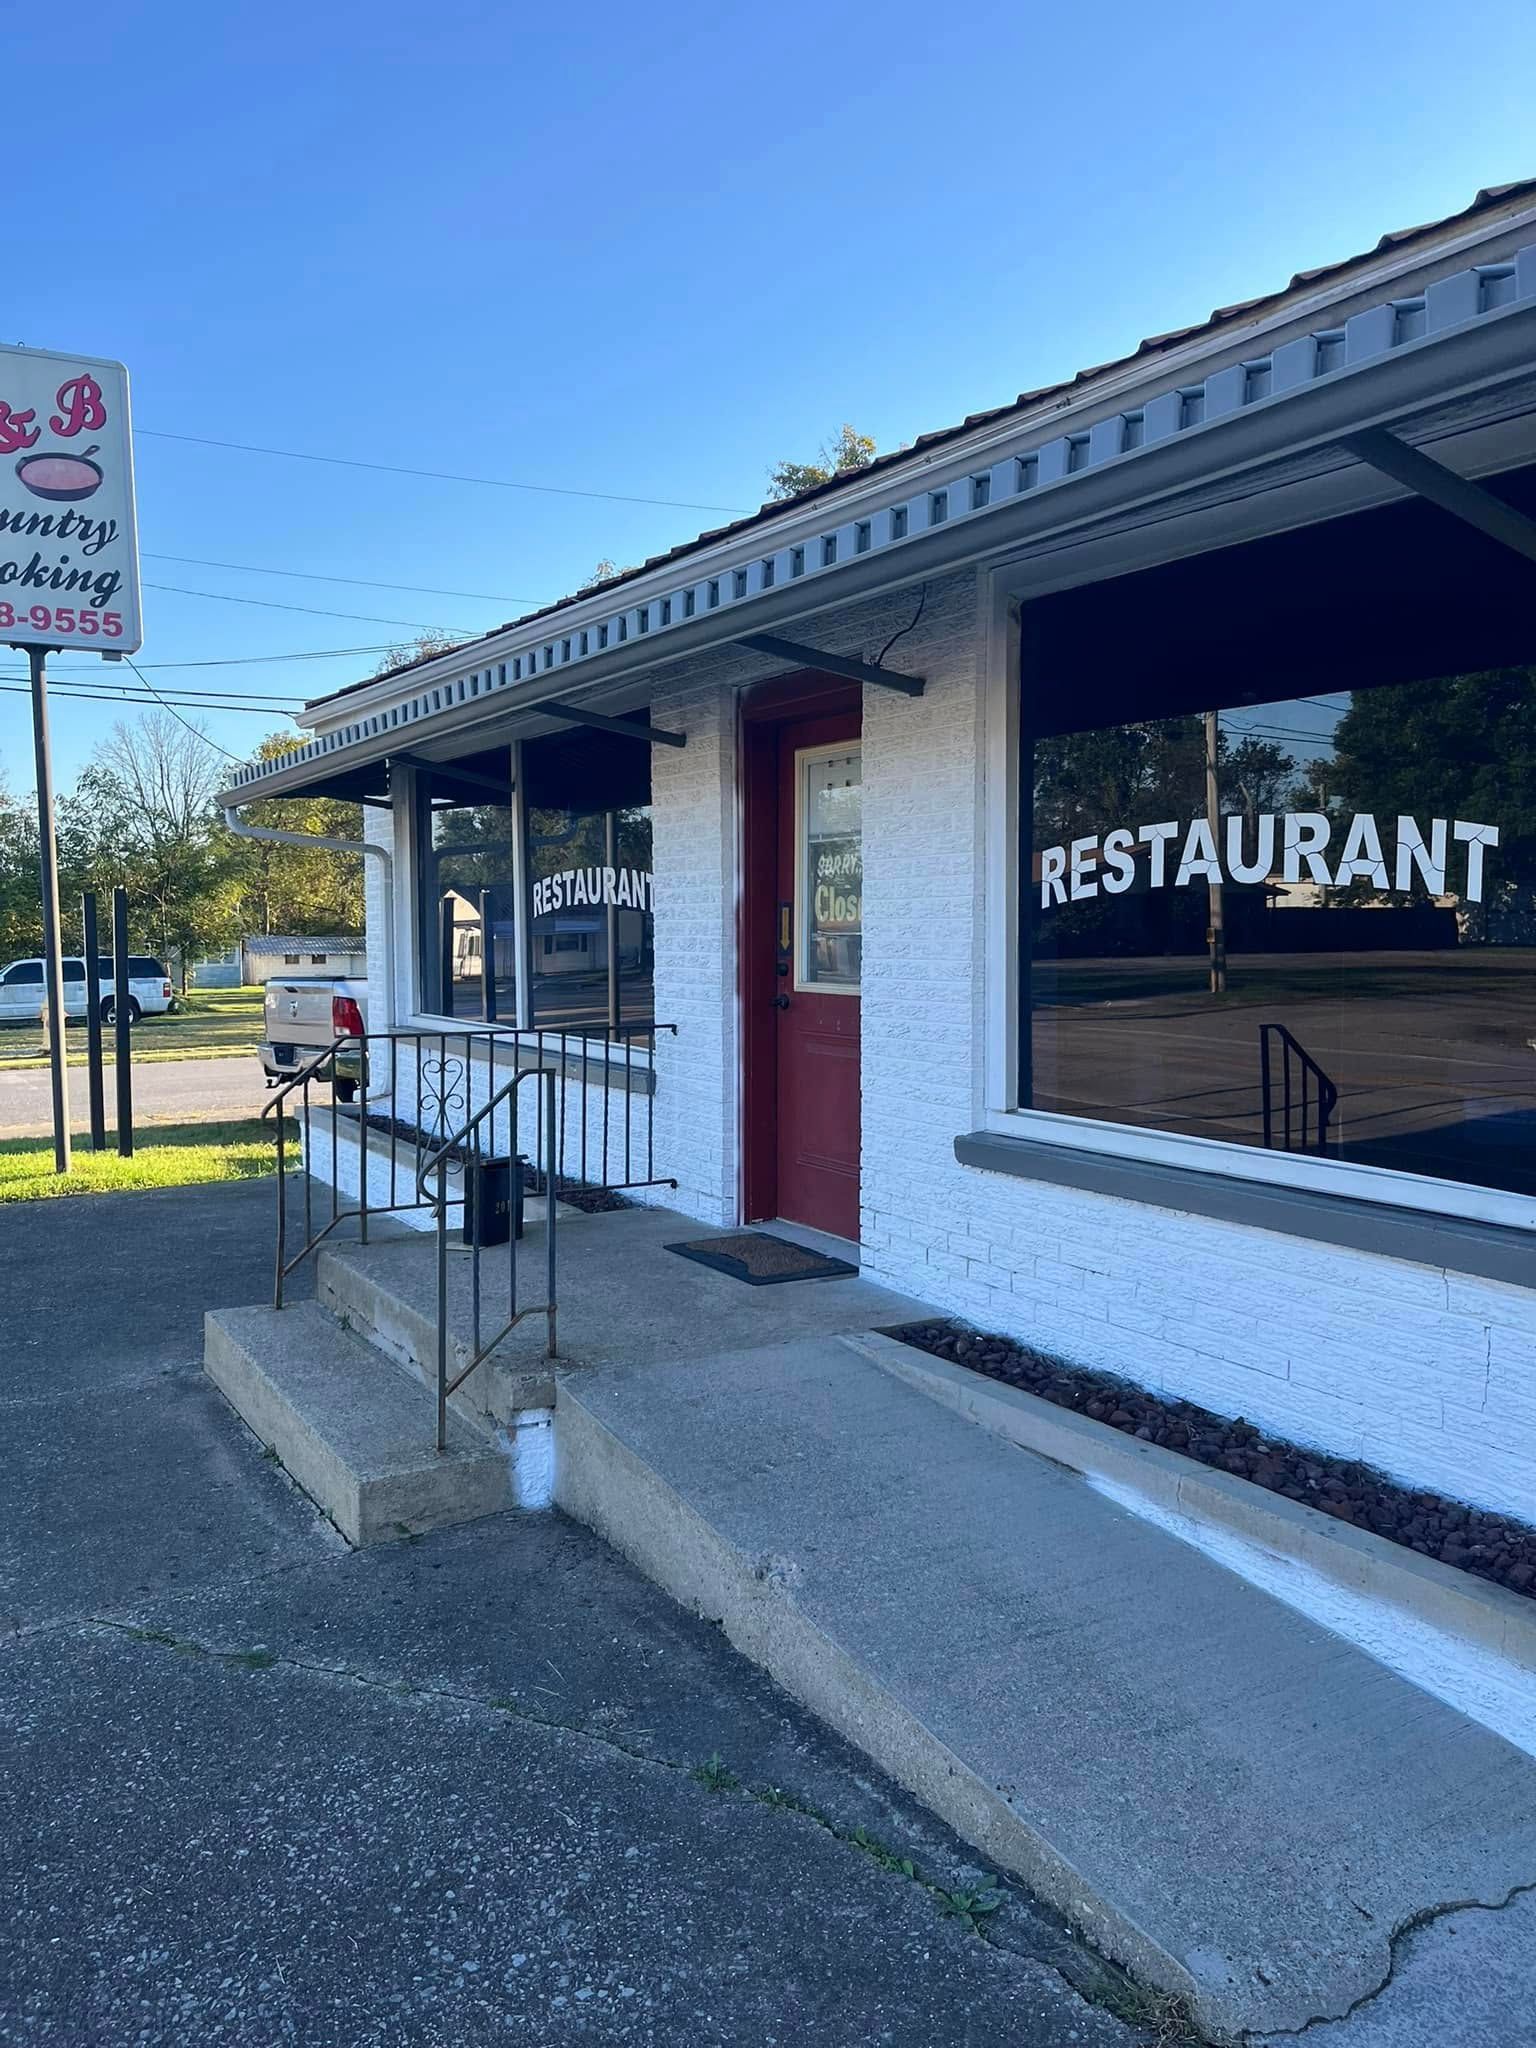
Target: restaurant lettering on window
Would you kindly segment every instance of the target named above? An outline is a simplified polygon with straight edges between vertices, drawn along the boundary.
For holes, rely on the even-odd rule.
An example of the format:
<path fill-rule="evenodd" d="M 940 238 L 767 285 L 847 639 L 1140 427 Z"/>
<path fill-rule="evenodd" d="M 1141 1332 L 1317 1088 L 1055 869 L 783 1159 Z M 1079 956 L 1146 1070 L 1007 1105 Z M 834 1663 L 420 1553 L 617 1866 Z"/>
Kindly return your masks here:
<path fill-rule="evenodd" d="M 1270 701 L 1188 709 L 1194 681 L 1147 692 L 1149 716 L 1032 735 L 1026 742 L 1033 792 L 1025 1101 L 1032 1108 L 1536 1193 L 1536 686 L 1531 669 L 1513 668 L 1348 689 L 1307 689 Z M 1306 1114 L 1282 1116 L 1306 1086 Z"/>
<path fill-rule="evenodd" d="M 1142 860 L 1150 888 L 1210 883 L 1314 882 L 1326 887 L 1366 882 L 1379 892 L 1410 893 L 1417 879 L 1428 892 L 1438 896 L 1446 890 L 1448 841 L 1466 849 L 1463 894 L 1469 903 L 1483 900 L 1484 849 L 1499 845 L 1498 826 L 1463 820 L 1431 819 L 1427 836 L 1413 817 L 1397 816 L 1384 835 L 1373 815 L 1361 813 L 1347 820 L 1335 868 L 1328 866 L 1335 823 L 1322 811 L 1263 815 L 1252 821 L 1230 814 L 1217 823 L 1198 817 L 1183 828 L 1177 819 L 1094 834 L 1046 849 L 1040 857 L 1041 906 L 1132 889 Z"/>

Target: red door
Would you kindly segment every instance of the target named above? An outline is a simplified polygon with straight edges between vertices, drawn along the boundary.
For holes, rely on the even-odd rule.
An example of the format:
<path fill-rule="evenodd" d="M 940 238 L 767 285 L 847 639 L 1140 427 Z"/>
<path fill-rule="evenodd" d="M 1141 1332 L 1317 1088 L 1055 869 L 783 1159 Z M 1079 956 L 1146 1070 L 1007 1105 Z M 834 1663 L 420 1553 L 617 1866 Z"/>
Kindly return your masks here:
<path fill-rule="evenodd" d="M 860 980 L 862 941 L 862 800 L 859 725 L 857 713 L 784 724 L 778 728 L 778 890 L 776 938 L 777 1208 L 783 1218 L 854 1240 L 859 1236 L 860 1066 Z"/>

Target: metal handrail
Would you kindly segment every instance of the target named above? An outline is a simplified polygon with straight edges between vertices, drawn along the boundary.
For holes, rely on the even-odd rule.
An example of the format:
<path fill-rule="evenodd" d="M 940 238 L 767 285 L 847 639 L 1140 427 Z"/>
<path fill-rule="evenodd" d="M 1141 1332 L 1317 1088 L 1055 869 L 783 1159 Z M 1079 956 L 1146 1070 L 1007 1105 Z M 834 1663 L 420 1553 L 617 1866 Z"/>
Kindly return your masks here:
<path fill-rule="evenodd" d="M 283 1308 L 286 1279 L 340 1224 L 356 1220 L 360 1242 L 367 1243 L 371 1218 L 380 1214 L 414 1215 L 437 1233 L 437 1319 L 438 1447 L 447 1448 L 447 1401 L 518 1323 L 531 1313 L 547 1316 L 547 1353 L 557 1354 L 556 1246 L 561 1187 L 616 1190 L 678 1184 L 656 1172 L 653 1098 L 656 1037 L 676 1025 L 633 1024 L 596 1041 L 583 1032 L 466 1023 L 462 1025 L 342 1034 L 281 1080 L 260 1113 L 275 1124 L 278 1207 L 273 1305 Z M 547 1214 L 547 1300 L 519 1308 L 516 1222 L 509 1226 L 508 1317 L 488 1338 L 482 1313 L 483 1217 L 476 1214 L 495 1116 L 506 1114 L 512 1131 L 512 1172 L 524 1176 L 517 1150 L 518 1090 L 530 1078 L 536 1085 L 537 1119 L 528 1151 L 526 1183 L 541 1175 Z M 448 1369 L 448 1228 L 456 1182 L 462 1184 L 473 1313 L 468 1362 L 451 1376 Z M 302 1155 L 302 1243 L 292 1255 L 289 1209 L 290 1115 Z M 334 1102 L 336 1085 L 355 1078 L 361 1093 L 356 1107 L 356 1161 L 342 1168 L 342 1138 L 353 1117 Z M 326 1173 L 314 1171 L 329 1114 L 329 1214 L 324 1211 Z M 466 1115 L 481 1060 L 490 1099 Z M 376 1125 L 384 1133 L 375 1159 L 369 1132 Z M 643 1062 L 636 1041 L 649 1038 L 650 1058 Z M 519 1178 L 511 1207 L 519 1204 L 526 1182 Z"/>
<path fill-rule="evenodd" d="M 1265 1148 L 1275 1149 L 1276 1108 L 1271 1077 L 1271 1038 L 1278 1040 L 1281 1050 L 1282 1097 L 1278 1119 L 1282 1141 L 1277 1149 L 1326 1152 L 1329 1126 L 1338 1102 L 1338 1087 L 1322 1066 L 1284 1025 L 1270 1022 L 1259 1025 L 1261 1069 L 1261 1107 Z M 1300 1071 L 1300 1100 L 1294 1100 L 1292 1077 L 1293 1064 Z M 1317 1134 L 1315 1146 L 1308 1141 L 1309 1108 L 1315 1117 Z M 1300 1144 L 1293 1145 L 1293 1112 L 1299 1108 Z"/>
<path fill-rule="evenodd" d="M 556 1075 L 553 1068 L 529 1067 L 514 1073 L 475 1113 L 425 1157 L 416 1175 L 416 1188 L 435 1210 L 437 1239 L 437 1328 L 436 1333 L 437 1451 L 447 1450 L 447 1400 L 528 1315 L 544 1314 L 547 1326 L 546 1357 L 557 1356 L 557 1229 L 559 1158 L 556 1104 Z M 517 1299 L 517 1216 L 521 1186 L 515 1188 L 508 1232 L 508 1317 L 493 1337 L 484 1339 L 481 1322 L 480 1215 L 476 1213 L 471 1241 L 472 1339 L 470 1360 L 450 1379 L 448 1371 L 448 1163 L 451 1152 L 463 1160 L 463 1209 L 468 1226 L 471 1186 L 478 1195 L 483 1155 L 480 1131 L 504 1107 L 510 1118 L 509 1158 L 512 1175 L 521 1175 L 522 1159 L 517 1148 L 517 1090 L 529 1078 L 544 1083 L 546 1302 L 519 1309 Z M 429 1196 L 426 1181 L 435 1171 L 436 1193 Z"/>
<path fill-rule="evenodd" d="M 360 1217 L 360 1235 L 367 1242 L 367 1203 L 366 1172 L 361 1176 L 359 1209 L 350 1212 L 339 1207 L 335 1182 L 336 1149 L 333 1140 L 333 1193 L 331 1218 L 318 1233 L 314 1232 L 311 1184 L 308 1168 L 310 1130 L 308 1085 L 330 1062 L 330 1077 L 334 1085 L 336 1056 L 343 1045 L 355 1041 L 351 1038 L 338 1038 L 276 1088 L 261 1110 L 259 1120 L 264 1122 L 274 1109 L 277 1113 L 275 1131 L 277 1201 L 278 1205 L 275 1260 L 274 1307 L 282 1309 L 285 1279 L 338 1224 L 354 1214 Z M 303 1085 L 305 1246 L 291 1260 L 286 1257 L 287 1224 L 285 1122 L 284 1107 L 290 1094 Z"/>

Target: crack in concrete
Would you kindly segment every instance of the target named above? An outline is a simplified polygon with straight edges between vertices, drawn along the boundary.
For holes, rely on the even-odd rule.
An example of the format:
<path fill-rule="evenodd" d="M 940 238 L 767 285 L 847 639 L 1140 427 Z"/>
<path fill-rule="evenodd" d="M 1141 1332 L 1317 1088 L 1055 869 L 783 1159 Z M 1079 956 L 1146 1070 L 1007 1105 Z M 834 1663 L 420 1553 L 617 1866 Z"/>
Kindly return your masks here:
<path fill-rule="evenodd" d="M 995 1953 L 1051 1971 L 1083 2004 L 1101 2008 L 1131 2026 L 1156 2025 L 1158 2043 L 1173 2048 L 1202 2040 L 1180 2005 L 1162 1994 L 1145 1991 L 1114 1963 L 1087 1950 L 1080 1972 L 1067 1969 L 1060 1960 L 1031 1953 L 1001 1940 L 987 1922 L 992 1908 L 964 1904 L 991 1891 L 1029 1898 L 1004 1872 L 992 1872 L 986 1884 L 964 1891 L 923 1875 L 911 1859 L 898 1857 L 859 1824 L 845 1829 L 815 1805 L 776 1786 L 753 1787 L 736 1779 L 714 1758 L 695 1764 L 633 1747 L 612 1734 L 530 1708 L 511 1698 L 376 1676 L 347 1667 L 286 1655 L 263 1646 L 224 1648 L 165 1630 L 107 1617 L 83 1616 L 50 1625 L 60 1630 L 91 1631 L 252 1673 L 280 1670 L 348 1684 L 395 1699 L 415 1699 L 472 1709 L 535 1729 L 568 1735 L 638 1764 L 699 1783 L 706 1796 L 742 1798 L 761 1808 L 810 1823 L 842 1846 L 864 1856 L 881 1871 L 925 1892 L 945 1916 L 956 1920 Z"/>
<path fill-rule="evenodd" d="M 1273 2030 L 1245 2035 L 1245 2039 L 1257 2044 L 1273 2041 L 1301 2038 L 1317 2027 L 1340 2025 L 1382 1997 L 1396 1978 L 1402 1953 L 1409 1938 L 1442 1919 L 1461 1912 L 1477 1911 L 1497 1914 L 1504 1911 L 1522 1896 L 1536 1892 L 1536 1879 L 1514 1885 L 1502 1899 L 1492 1902 L 1476 1899 L 1455 1900 L 1424 1908 L 1410 1915 L 1395 1928 L 1389 1937 L 1389 1959 L 1387 1971 L 1379 1983 L 1361 1994 L 1341 2013 L 1313 2015 L 1298 2028 Z"/>

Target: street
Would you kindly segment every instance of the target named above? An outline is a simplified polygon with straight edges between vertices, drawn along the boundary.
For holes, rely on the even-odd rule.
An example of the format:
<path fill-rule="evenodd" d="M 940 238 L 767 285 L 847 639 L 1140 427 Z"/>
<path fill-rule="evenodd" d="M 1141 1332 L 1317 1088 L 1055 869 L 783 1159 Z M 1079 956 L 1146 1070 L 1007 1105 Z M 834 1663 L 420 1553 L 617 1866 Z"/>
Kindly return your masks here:
<path fill-rule="evenodd" d="M 1086 1951 L 1012 1883 L 981 1934 L 943 1905 L 993 1881 L 970 1850 L 585 1529 L 555 1514 L 505 1514 L 436 1535 L 353 1553 L 268 1458 L 199 1370 L 203 1308 L 266 1295 L 270 1182 L 20 1205 L 2 1219 L 0 1309 L 10 1335 L 0 1399 L 8 1443 L 0 1556 L 0 1887 L 12 1902 L 0 1931 L 0 2042 L 178 2048 L 185 2042 L 339 2048 L 471 2048 L 488 2041 L 924 2047 L 1132 2048 L 1145 2038 L 1070 1987 L 1116 1994 Z"/>
<path fill-rule="evenodd" d="M 267 1095 L 260 1063 L 252 1057 L 138 1061 L 132 1066 L 135 1123 L 223 1121 L 258 1114 Z M 49 1069 L 44 1064 L 34 1069 L 0 1071 L 0 1138 L 48 1135 L 52 1129 Z M 77 1135 L 89 1129 L 86 1068 L 72 1065 L 69 1070 L 71 1124 Z M 109 1131 L 115 1126 L 115 1070 L 109 1065 L 105 1072 L 106 1115 Z"/>

